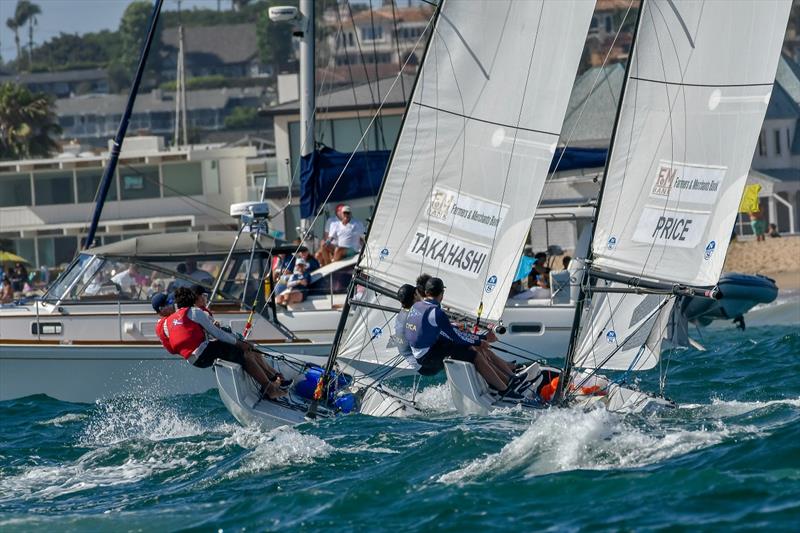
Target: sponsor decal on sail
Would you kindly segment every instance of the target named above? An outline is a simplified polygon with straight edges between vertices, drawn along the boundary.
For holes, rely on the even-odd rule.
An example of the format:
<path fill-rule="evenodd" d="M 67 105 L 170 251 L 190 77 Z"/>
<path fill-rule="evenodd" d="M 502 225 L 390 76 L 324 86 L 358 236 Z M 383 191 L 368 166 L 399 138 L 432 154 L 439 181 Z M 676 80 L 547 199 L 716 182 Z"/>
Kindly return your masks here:
<path fill-rule="evenodd" d="M 707 245 L 705 249 L 704 256 L 704 260 L 709 260 L 713 254 L 715 250 L 716 246 L 716 242 L 712 239 Z"/>
<path fill-rule="evenodd" d="M 487 238 L 493 238 L 499 231 L 510 207 L 486 199 L 474 197 L 446 189 L 437 187 L 432 192 L 428 213 L 430 220 L 475 235 Z"/>
<path fill-rule="evenodd" d="M 412 237 L 407 251 L 407 255 L 427 265 L 476 280 L 489 257 L 489 248 L 430 230 L 424 226 L 420 226 Z"/>
<path fill-rule="evenodd" d="M 727 168 L 718 166 L 704 166 L 679 163 L 661 160 L 659 164 L 654 182 L 650 192 L 650 197 L 667 200 L 710 205 L 715 203 L 725 177 Z"/>
<path fill-rule="evenodd" d="M 485 291 L 487 294 L 493 292 L 493 291 L 497 285 L 498 281 L 498 279 L 496 275 L 491 275 L 486 282 Z"/>
<path fill-rule="evenodd" d="M 634 242 L 659 244 L 672 247 L 687 248 L 695 248 L 702 239 L 710 214 L 672 210 L 667 210 L 660 208 L 645 207 L 640 218 L 632 238 Z"/>

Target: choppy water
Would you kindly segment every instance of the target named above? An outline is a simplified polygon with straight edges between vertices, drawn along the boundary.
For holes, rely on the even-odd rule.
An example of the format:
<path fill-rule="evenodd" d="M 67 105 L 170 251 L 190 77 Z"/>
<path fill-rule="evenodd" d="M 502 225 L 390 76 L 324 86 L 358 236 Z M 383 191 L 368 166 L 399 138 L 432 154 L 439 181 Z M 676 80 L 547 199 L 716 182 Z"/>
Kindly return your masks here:
<path fill-rule="evenodd" d="M 453 414 L 444 385 L 431 382 L 423 391 L 428 417 L 406 420 L 354 416 L 268 432 L 237 426 L 214 392 L 168 400 L 123 399 L 91 405 L 69 404 L 41 396 L 0 403 L 0 527 L 3 531 L 58 530 L 275 530 L 284 528 L 413 531 L 437 528 L 464 531 L 522 528 L 534 530 L 754 530 L 768 527 L 788 531 L 800 529 L 800 328 L 796 325 L 755 326 L 742 333 L 726 327 L 707 330 L 703 339 L 710 351 L 676 353 L 672 360 L 668 393 L 682 408 L 650 418 L 622 417 L 599 410 L 588 412 L 558 409 L 532 414 L 512 410 L 483 418 L 463 418 Z M 649 387 L 657 375 L 645 375 L 642 386 Z"/>

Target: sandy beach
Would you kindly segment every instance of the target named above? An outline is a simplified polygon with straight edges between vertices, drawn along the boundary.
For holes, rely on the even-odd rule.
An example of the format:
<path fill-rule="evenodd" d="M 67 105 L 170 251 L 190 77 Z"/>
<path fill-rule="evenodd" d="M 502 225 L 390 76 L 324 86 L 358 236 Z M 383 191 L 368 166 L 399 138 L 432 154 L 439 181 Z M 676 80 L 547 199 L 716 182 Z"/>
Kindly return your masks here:
<path fill-rule="evenodd" d="M 730 244 L 724 270 L 749 274 L 762 274 L 773 278 L 781 289 L 800 289 L 800 236 L 793 236 L 789 237 L 773 238 L 768 237 L 766 241 L 758 242 L 754 240 L 740 241 L 735 241 Z"/>

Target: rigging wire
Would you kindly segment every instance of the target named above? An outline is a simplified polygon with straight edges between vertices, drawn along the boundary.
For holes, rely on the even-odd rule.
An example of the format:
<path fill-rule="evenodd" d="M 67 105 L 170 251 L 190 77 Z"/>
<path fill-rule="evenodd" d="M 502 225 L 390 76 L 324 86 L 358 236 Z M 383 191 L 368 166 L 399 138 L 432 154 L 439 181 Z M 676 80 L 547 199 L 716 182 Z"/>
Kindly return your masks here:
<path fill-rule="evenodd" d="M 328 203 L 333 192 L 345 173 L 355 155 L 355 149 L 350 155 L 328 194 L 308 227 L 313 227 L 314 223 L 321 217 L 324 211 L 323 206 Z M 366 135 L 376 120 L 401 75 L 397 75 L 394 79 L 386 94 L 383 98 L 378 107 L 377 112 L 372 118 L 367 126 L 367 128 L 359 140 L 356 146 L 356 150 L 361 146 L 365 139 Z M 303 246 L 309 236 L 309 231 L 301 236 L 300 242 L 292 255 L 296 255 Z M 416 41 L 414 47 L 414 51 L 418 47 L 425 33 L 424 31 Z M 262 317 L 267 304 L 265 304 L 260 313 L 255 318 L 253 324 Z M 277 287 L 273 287 L 268 299 L 272 298 Z M 428 22 L 426 30 L 429 28 L 434 19 L 433 16 Z M 411 53 L 404 64 L 407 65 L 413 55 Z"/>
<path fill-rule="evenodd" d="M 400 68 L 399 72 L 402 76 L 402 57 L 400 52 L 399 39 L 399 35 L 397 21 L 396 9 L 395 2 L 391 1 L 390 3 L 392 11 L 392 16 L 394 32 L 394 37 L 396 48 L 397 57 L 398 65 Z M 403 97 L 403 101 L 407 102 L 404 80 L 403 80 L 401 76 L 401 89 Z"/>
<path fill-rule="evenodd" d="M 351 23 L 354 29 L 355 39 L 360 59 L 363 67 L 372 105 L 375 106 L 376 102 L 375 96 L 372 89 L 366 61 L 361 44 L 361 40 L 354 20 L 352 8 L 349 0 L 347 0 L 346 3 L 350 17 Z M 376 125 L 377 131 L 379 132 L 385 146 L 386 145 L 382 122 L 379 111 Z M 380 92 L 378 95 L 378 99 L 380 99 Z M 388 95 L 391 91 L 387 92 Z M 372 29 L 374 30 L 374 25 Z"/>

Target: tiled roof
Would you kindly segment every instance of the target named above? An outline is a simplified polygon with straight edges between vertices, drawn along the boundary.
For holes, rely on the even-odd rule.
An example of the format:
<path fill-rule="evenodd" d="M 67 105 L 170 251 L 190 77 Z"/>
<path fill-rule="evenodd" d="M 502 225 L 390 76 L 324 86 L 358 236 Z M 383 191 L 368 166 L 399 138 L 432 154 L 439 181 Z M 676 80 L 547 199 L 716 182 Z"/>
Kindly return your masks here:
<path fill-rule="evenodd" d="M 213 26 L 194 26 L 184 27 L 184 44 L 186 56 L 197 55 L 212 56 L 223 64 L 235 64 L 249 61 L 257 56 L 258 48 L 255 24 L 246 23 L 244 24 L 228 24 Z M 178 28 L 168 28 L 163 31 L 161 39 L 163 46 L 178 50 Z"/>
<path fill-rule="evenodd" d="M 56 111 L 59 116 L 80 115 L 103 115 L 120 114 L 124 111 L 127 99 L 127 94 L 110 94 L 108 95 L 87 95 L 69 98 L 57 99 L 56 104 Z M 224 109 L 231 101 L 242 100 L 255 103 L 261 99 L 263 90 L 255 88 L 225 88 L 215 89 L 187 91 L 187 110 L 204 109 Z M 136 100 L 134 112 L 145 111 L 165 111 L 174 113 L 175 109 L 174 93 L 153 91 L 152 92 L 139 94 Z"/>

